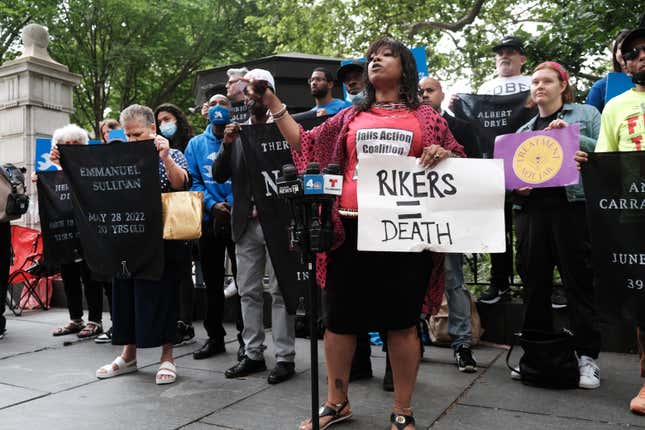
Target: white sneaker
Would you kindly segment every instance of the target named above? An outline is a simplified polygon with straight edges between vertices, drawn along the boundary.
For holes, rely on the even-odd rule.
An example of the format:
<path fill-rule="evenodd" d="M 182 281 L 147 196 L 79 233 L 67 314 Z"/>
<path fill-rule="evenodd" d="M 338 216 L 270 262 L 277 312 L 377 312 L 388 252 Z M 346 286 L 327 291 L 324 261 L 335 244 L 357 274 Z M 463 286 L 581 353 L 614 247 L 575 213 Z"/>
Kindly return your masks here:
<path fill-rule="evenodd" d="M 578 359 L 580 375 L 579 383 L 579 387 L 585 389 L 594 389 L 599 388 L 600 384 L 599 372 L 599 368 L 593 358 L 583 355 Z"/>
<path fill-rule="evenodd" d="M 516 380 L 520 380 L 521 378 L 521 376 L 519 372 L 519 368 L 517 366 L 515 369 L 510 372 L 510 375 L 511 379 Z"/>
<path fill-rule="evenodd" d="M 224 294 L 225 298 L 229 298 L 234 296 L 238 293 L 236 284 L 234 280 L 233 280 L 225 287 L 224 292 Z"/>

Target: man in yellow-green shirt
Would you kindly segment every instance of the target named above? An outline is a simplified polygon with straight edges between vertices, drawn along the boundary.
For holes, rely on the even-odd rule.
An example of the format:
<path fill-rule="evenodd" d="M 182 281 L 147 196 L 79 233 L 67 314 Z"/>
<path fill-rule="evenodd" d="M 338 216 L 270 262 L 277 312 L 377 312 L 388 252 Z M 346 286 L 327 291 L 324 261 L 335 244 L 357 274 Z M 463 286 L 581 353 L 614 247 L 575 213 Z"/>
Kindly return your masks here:
<path fill-rule="evenodd" d="M 645 26 L 631 31 L 625 38 L 621 46 L 621 53 L 625 64 L 626 72 L 631 75 L 636 87 L 616 97 L 609 101 L 602 112 L 600 133 L 595 148 L 595 152 L 613 152 L 640 151 L 645 150 Z M 645 414 L 645 384 L 637 396 L 632 399 L 630 405 L 630 411 L 639 414 Z M 639 348 L 641 352 L 641 376 L 645 376 L 645 325 L 637 329 Z M 577 151 L 575 157 L 578 167 L 587 160 L 587 154 L 582 151 Z"/>
<path fill-rule="evenodd" d="M 601 128 L 595 151 L 599 152 L 632 151 L 640 151 L 645 149 L 645 28 L 639 28 L 631 32 L 624 41 L 621 48 L 627 71 L 631 75 L 636 87 L 610 100 L 603 111 Z"/>

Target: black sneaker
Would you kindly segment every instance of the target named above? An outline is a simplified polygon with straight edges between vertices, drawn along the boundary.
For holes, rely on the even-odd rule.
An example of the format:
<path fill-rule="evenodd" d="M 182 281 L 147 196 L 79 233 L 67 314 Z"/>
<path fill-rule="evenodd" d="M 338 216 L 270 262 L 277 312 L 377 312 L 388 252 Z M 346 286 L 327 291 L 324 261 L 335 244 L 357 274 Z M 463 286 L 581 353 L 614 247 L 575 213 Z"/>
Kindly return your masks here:
<path fill-rule="evenodd" d="M 112 335 L 112 328 L 110 328 L 110 329 L 100 335 L 94 339 L 95 343 L 100 344 L 111 343 Z"/>
<path fill-rule="evenodd" d="M 562 309 L 567 307 L 568 305 L 566 294 L 563 286 L 554 286 L 551 296 L 552 309 Z"/>
<path fill-rule="evenodd" d="M 174 346 L 180 346 L 192 343 L 194 343 L 194 338 L 195 336 L 194 329 L 191 324 L 187 324 L 182 321 L 178 321 L 177 324 L 176 335 L 174 343 Z"/>
<path fill-rule="evenodd" d="M 497 287 L 491 286 L 479 296 L 477 300 L 479 302 L 487 304 L 494 304 L 498 302 L 506 295 L 510 292 L 510 287 L 500 291 Z"/>
<path fill-rule="evenodd" d="M 193 327 L 192 324 L 186 324 L 186 327 L 184 337 L 184 344 L 188 344 L 196 342 L 195 341 L 195 332 Z"/>
<path fill-rule="evenodd" d="M 456 364 L 460 372 L 471 373 L 476 372 L 477 368 L 477 364 L 473 357 L 470 347 L 463 345 L 457 349 L 454 354 Z"/>

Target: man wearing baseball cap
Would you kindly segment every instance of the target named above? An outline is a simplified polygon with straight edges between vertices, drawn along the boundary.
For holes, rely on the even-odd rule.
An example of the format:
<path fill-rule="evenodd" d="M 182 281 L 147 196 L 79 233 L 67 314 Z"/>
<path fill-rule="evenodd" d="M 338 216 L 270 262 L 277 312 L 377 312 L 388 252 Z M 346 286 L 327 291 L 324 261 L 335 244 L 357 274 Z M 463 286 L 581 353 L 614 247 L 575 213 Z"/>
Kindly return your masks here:
<path fill-rule="evenodd" d="M 226 378 L 236 378 L 267 370 L 263 352 L 267 348 L 264 344 L 265 334 L 263 321 L 264 289 L 262 283 L 266 267 L 268 271 L 269 281 L 269 291 L 272 296 L 272 334 L 275 352 L 276 367 L 268 374 L 269 384 L 276 384 L 290 379 L 295 373 L 295 335 L 294 316 L 288 315 L 283 297 L 279 288 L 260 222 L 258 210 L 254 203 L 245 159 L 239 135 L 240 125 L 236 123 L 226 125 L 220 150 L 213 164 L 213 178 L 220 183 L 232 182 L 233 199 L 232 220 L 232 237 L 236 245 L 237 271 L 237 284 L 240 297 L 244 324 L 243 335 L 245 346 L 245 354 L 240 362 L 225 371 Z M 250 117 L 246 124 L 262 124 L 273 121 L 268 108 L 261 103 L 245 95 Z M 254 82 L 255 87 L 262 86 L 264 91 L 275 91 L 275 82 L 271 73 L 263 69 L 253 69 L 244 76 L 244 82 Z"/>
<path fill-rule="evenodd" d="M 514 36 L 506 36 L 491 49 L 495 54 L 496 69 L 498 76 L 490 81 L 484 83 L 479 89 L 478 94 L 499 95 L 506 95 L 519 93 L 530 89 L 531 78 L 521 74 L 522 68 L 526 61 L 525 51 L 523 43 L 520 39 Z"/>
<path fill-rule="evenodd" d="M 203 133 L 192 138 L 186 147 L 185 154 L 190 174 L 193 180 L 191 190 L 204 192 L 204 216 L 201 236 L 199 243 L 201 262 L 206 290 L 206 315 L 204 323 L 208 338 L 205 344 L 192 354 L 195 359 L 204 359 L 225 352 L 224 340 L 225 332 L 222 322 L 224 303 L 223 283 L 224 279 L 224 256 L 227 249 L 232 262 L 235 262 L 235 252 L 230 231 L 230 211 L 233 195 L 230 181 L 222 184 L 216 183 L 211 172 L 212 163 L 220 148 L 225 126 L 230 120 L 230 101 L 225 95 L 217 94 L 210 99 L 211 105 L 208 110 L 209 125 Z M 235 264 L 231 265 L 235 275 Z"/>
<path fill-rule="evenodd" d="M 635 87 L 614 98 L 608 102 L 602 114 L 602 122 L 599 139 L 596 148 L 596 152 L 623 151 L 641 151 L 645 146 L 645 110 L 642 106 L 645 106 L 645 26 L 630 31 L 624 39 L 620 48 L 627 74 L 631 76 Z"/>
<path fill-rule="evenodd" d="M 520 74 L 523 66 L 526 62 L 525 49 L 522 41 L 514 36 L 505 36 L 491 48 L 495 55 L 497 77 L 484 83 L 478 90 L 478 94 L 499 96 L 510 95 L 530 90 L 531 77 Z M 505 253 L 491 254 L 491 286 L 479 296 L 478 301 L 487 304 L 494 304 L 510 293 L 509 279 L 513 272 L 513 248 L 507 238 L 507 249 Z M 505 208 L 505 219 L 507 231 L 511 228 L 511 204 L 510 199 L 506 199 Z M 522 125 L 517 123 L 516 127 Z"/>
<path fill-rule="evenodd" d="M 347 94 L 347 101 L 353 104 L 358 104 L 363 98 L 363 92 L 365 84 L 363 77 L 364 67 L 365 62 L 358 60 L 354 60 L 343 65 L 338 69 L 337 74 L 338 80 L 344 84 Z"/>

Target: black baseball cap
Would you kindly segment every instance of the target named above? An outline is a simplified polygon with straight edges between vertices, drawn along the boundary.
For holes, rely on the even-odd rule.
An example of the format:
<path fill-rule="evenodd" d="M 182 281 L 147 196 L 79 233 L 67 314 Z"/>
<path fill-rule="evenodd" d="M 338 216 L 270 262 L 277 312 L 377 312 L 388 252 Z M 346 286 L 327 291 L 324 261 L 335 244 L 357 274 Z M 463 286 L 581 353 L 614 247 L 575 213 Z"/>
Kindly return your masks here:
<path fill-rule="evenodd" d="M 625 37 L 622 42 L 620 48 L 623 55 L 628 51 L 627 47 L 629 47 L 632 41 L 638 38 L 645 38 L 645 27 L 640 27 L 630 31 Z"/>
<path fill-rule="evenodd" d="M 362 73 L 364 69 L 364 62 L 359 60 L 352 60 L 352 61 L 340 67 L 337 72 L 337 77 L 340 82 L 344 82 L 347 74 L 353 71 L 358 71 Z"/>
<path fill-rule="evenodd" d="M 524 55 L 525 51 L 524 46 L 522 40 L 514 36 L 505 36 L 502 40 L 491 49 L 496 52 L 505 47 L 509 47 L 517 50 L 520 54 Z"/>

